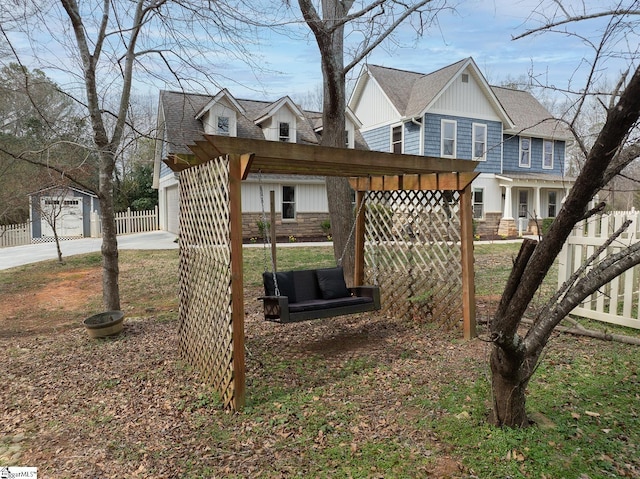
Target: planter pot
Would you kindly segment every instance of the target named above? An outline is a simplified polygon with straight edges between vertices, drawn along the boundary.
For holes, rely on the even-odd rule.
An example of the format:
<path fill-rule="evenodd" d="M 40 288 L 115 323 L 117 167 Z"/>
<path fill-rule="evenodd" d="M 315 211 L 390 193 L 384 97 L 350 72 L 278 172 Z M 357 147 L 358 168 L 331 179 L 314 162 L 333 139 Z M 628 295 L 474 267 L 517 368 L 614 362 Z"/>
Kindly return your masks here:
<path fill-rule="evenodd" d="M 88 333 L 91 338 L 99 338 L 119 334 L 123 328 L 124 313 L 121 311 L 109 311 L 97 314 L 85 319 L 83 323 Z"/>

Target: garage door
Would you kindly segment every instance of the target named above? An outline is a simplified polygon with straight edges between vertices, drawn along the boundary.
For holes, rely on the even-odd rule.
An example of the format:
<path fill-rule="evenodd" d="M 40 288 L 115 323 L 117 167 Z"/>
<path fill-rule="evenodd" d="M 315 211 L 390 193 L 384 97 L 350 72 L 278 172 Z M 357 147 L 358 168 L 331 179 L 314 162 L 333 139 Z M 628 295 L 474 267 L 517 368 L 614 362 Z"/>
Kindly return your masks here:
<path fill-rule="evenodd" d="M 41 204 L 40 212 L 41 220 L 41 229 L 43 237 L 53 237 L 54 235 L 52 224 L 56 223 L 56 230 L 59 237 L 83 237 L 83 224 L 82 199 L 69 196 L 63 196 L 61 197 L 41 197 Z"/>
<path fill-rule="evenodd" d="M 177 234 L 179 233 L 179 187 L 177 185 L 166 188 L 166 206 L 167 204 L 166 213 L 167 217 L 166 220 L 167 230 L 172 233 Z"/>

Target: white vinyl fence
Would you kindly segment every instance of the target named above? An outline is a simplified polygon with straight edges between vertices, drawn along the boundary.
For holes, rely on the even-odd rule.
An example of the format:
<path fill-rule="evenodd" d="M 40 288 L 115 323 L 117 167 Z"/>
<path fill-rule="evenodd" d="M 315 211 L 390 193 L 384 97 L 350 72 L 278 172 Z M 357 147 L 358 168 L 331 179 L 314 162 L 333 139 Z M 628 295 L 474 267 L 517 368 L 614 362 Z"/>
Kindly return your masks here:
<path fill-rule="evenodd" d="M 137 211 L 129 210 L 115 214 L 116 228 L 118 235 L 155 231 L 159 229 L 159 218 L 158 205 L 153 210 Z M 91 213 L 91 237 L 98 237 L 102 234 L 101 231 L 100 216 L 96 213 Z"/>
<path fill-rule="evenodd" d="M 599 260 L 628 246 L 640 240 L 640 211 L 628 211 L 595 216 L 578 224 L 566 242 L 559 257 L 559 263 L 558 284 L 560 285 L 584 263 L 588 257 L 594 254 L 598 247 L 603 245 L 613 232 L 617 230 L 625 220 L 629 219 L 633 221 L 626 231 L 604 251 L 599 255 Z M 596 320 L 640 329 L 639 309 L 640 281 L 640 266 L 636 266 L 619 276 L 588 298 L 578 307 L 573 310 L 571 314 Z"/>
<path fill-rule="evenodd" d="M 18 246 L 31 243 L 31 234 L 30 223 L 26 221 L 26 223 L 2 226 L 0 226 L 0 247 Z"/>

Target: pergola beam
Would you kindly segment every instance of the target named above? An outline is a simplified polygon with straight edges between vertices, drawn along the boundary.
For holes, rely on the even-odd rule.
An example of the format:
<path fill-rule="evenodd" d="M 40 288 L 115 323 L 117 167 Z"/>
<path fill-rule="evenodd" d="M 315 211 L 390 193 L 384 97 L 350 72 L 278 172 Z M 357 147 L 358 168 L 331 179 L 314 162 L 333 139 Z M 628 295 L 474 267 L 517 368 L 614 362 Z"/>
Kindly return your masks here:
<path fill-rule="evenodd" d="M 178 157 L 174 156 L 165 162 L 174 172 L 206 162 L 213 158 L 228 155 L 240 155 L 253 154 L 252 160 L 247 166 L 245 173 L 260 171 L 266 174 L 292 174 L 347 177 L 394 176 L 473 172 L 478 163 L 474 161 L 428 157 L 417 155 L 396 154 L 376 151 L 326 147 L 317 145 L 289 143 L 213 135 L 204 135 L 204 139 L 196 142 L 189 148 L 194 152 L 194 156 L 182 155 Z M 422 187 L 420 189 L 434 189 Z M 441 182 L 447 177 L 443 176 Z"/>

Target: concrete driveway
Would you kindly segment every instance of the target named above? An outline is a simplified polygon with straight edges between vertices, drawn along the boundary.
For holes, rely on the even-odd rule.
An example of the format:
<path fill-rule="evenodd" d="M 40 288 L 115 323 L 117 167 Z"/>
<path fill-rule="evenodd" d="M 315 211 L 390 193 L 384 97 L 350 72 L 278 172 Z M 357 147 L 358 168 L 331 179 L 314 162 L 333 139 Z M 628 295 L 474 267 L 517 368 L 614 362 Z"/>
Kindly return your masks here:
<path fill-rule="evenodd" d="M 0 270 L 51 259 L 57 259 L 55 242 L 47 243 L 33 244 L 11 247 L 0 248 Z M 175 241 L 177 235 L 163 231 L 150 232 L 118 236 L 118 250 L 135 249 L 177 249 L 178 245 Z M 84 238 L 75 240 L 61 241 L 62 258 L 74 255 L 100 251 L 102 238 Z"/>

